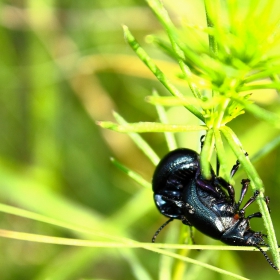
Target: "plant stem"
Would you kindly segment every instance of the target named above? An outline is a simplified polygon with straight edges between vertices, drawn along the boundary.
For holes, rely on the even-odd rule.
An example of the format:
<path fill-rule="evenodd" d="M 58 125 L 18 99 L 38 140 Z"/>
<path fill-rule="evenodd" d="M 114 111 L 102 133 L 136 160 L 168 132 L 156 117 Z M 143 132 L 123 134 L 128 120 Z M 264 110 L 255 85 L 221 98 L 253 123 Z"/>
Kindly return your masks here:
<path fill-rule="evenodd" d="M 268 240 L 272 253 L 274 261 L 277 267 L 279 267 L 280 260 L 278 250 L 278 245 L 269 210 L 264 199 L 264 188 L 263 183 L 256 171 L 254 167 L 249 160 L 245 155 L 243 148 L 237 137 L 232 130 L 228 127 L 222 127 L 221 130 L 233 151 L 246 172 L 251 182 L 252 189 L 260 191 L 260 199 L 256 199 L 259 206 L 268 235 Z"/>
<path fill-rule="evenodd" d="M 229 97 L 228 99 L 227 97 L 222 103 L 222 100 L 219 104 L 217 109 L 218 115 L 215 119 L 214 123 L 214 127 L 215 129 L 219 129 L 221 126 L 223 120 L 224 114 L 228 105 L 230 101 Z"/>
<path fill-rule="evenodd" d="M 218 50 L 218 46 L 214 36 L 209 34 L 208 36 L 209 40 L 209 46 L 210 50 L 213 54 L 217 54 Z M 214 26 L 213 22 L 212 21 L 209 16 L 207 5 L 207 1 L 205 0 L 204 0 L 205 14 L 206 14 L 207 26 L 211 28 L 215 27 Z"/>
<path fill-rule="evenodd" d="M 166 77 L 164 74 L 152 60 L 144 50 L 139 44 L 130 32 L 127 26 L 123 26 L 124 33 L 127 40 L 129 44 L 141 60 L 143 61 L 156 77 L 166 88 L 172 95 L 179 97 L 183 97 L 183 94 L 172 84 L 170 82 Z M 202 121 L 204 121 L 204 118 L 199 109 L 192 105 L 185 105 L 186 108 L 197 117 Z"/>
<path fill-rule="evenodd" d="M 211 178 L 211 173 L 210 162 L 211 158 L 214 148 L 214 142 L 213 133 L 213 129 L 209 129 L 211 130 L 208 130 L 203 145 L 202 151 L 200 155 L 201 171 L 204 178 L 209 179 Z"/>

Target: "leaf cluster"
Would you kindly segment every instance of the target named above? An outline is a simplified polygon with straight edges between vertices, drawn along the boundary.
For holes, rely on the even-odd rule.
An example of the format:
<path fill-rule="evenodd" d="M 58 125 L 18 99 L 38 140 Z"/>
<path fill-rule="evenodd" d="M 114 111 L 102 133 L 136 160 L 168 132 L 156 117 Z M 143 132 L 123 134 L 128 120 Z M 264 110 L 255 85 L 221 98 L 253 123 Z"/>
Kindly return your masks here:
<path fill-rule="evenodd" d="M 181 71 L 179 77 L 185 81 L 194 95 L 191 97 L 180 91 L 167 77 L 153 61 L 137 41 L 125 25 L 124 32 L 127 42 L 160 82 L 170 93 L 174 97 L 161 97 L 156 94 L 147 98 L 147 101 L 158 106 L 183 106 L 198 118 L 205 125 L 178 126 L 165 123 L 139 123 L 129 124 L 105 122 L 97 122 L 103 127 L 118 131 L 132 133 L 141 132 L 178 132 L 196 130 L 206 130 L 206 135 L 204 145 L 201 154 L 201 163 L 203 175 L 208 179 L 211 175 L 209 162 L 215 149 L 223 171 L 228 170 L 224 145 L 228 145 L 244 168 L 251 182 L 252 189 L 261 191 L 260 197 L 264 196 L 263 184 L 254 167 L 245 155 L 245 151 L 237 136 L 227 125 L 232 120 L 247 111 L 264 120 L 276 128 L 280 127 L 280 116 L 262 108 L 250 99 L 255 90 L 273 89 L 277 91 L 280 87 L 279 78 L 280 62 L 277 48 L 279 44 L 279 16 L 274 18 L 274 1 L 249 1 L 245 4 L 240 1 L 229 0 L 225 1 L 213 0 L 215 1 L 205 0 L 206 27 L 198 27 L 185 22 L 180 27 L 175 26 L 160 0 L 145 0 L 148 4 L 166 31 L 167 39 L 163 39 L 158 36 L 149 36 L 149 41 L 153 42 L 179 65 Z M 275 263 L 279 264 L 279 256 L 277 250 L 277 244 L 268 208 L 263 200 L 258 200 L 259 205 L 269 237 L 269 243 L 272 249 Z M 190 44 L 186 34 L 191 31 L 197 38 L 197 44 Z M 225 179 L 231 182 L 229 175 L 225 175 Z"/>

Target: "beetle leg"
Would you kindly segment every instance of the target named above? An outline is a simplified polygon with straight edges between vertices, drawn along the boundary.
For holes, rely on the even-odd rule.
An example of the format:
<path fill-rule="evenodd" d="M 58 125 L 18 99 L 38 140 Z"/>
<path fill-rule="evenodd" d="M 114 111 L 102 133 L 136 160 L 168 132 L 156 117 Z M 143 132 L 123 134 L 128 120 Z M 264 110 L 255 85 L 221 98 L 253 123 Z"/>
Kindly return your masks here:
<path fill-rule="evenodd" d="M 208 192 L 213 193 L 213 195 L 217 195 L 217 190 L 210 184 L 206 182 L 208 181 L 198 178 L 196 178 L 196 182 L 199 187 L 204 190 Z"/>
<path fill-rule="evenodd" d="M 241 181 L 242 187 L 240 197 L 239 202 L 238 200 L 237 207 L 238 207 L 238 209 L 241 204 L 248 189 L 248 188 L 250 181 L 249 179 L 244 179 Z"/>
<path fill-rule="evenodd" d="M 235 190 L 232 185 L 231 185 L 222 178 L 220 177 L 216 177 L 215 180 L 215 186 L 216 184 L 218 185 L 225 189 L 228 193 L 228 195 L 229 195 L 232 202 L 233 204 L 235 200 Z"/>
<path fill-rule="evenodd" d="M 234 175 L 238 170 L 240 166 L 240 164 L 239 160 L 237 160 L 235 166 L 234 164 L 231 170 L 230 175 L 232 178 Z M 245 152 L 245 156 L 248 156 L 248 154 L 249 153 Z"/>
<path fill-rule="evenodd" d="M 220 164 L 218 157 L 216 159 L 216 172 L 217 176 L 219 176 Z"/>
<path fill-rule="evenodd" d="M 259 191 L 255 191 L 253 196 L 251 197 L 250 198 L 245 204 L 242 208 L 242 209 L 239 210 L 239 214 L 242 216 L 244 216 L 245 210 L 245 209 L 255 201 L 259 194 Z"/>
<path fill-rule="evenodd" d="M 197 244 L 196 243 L 194 239 L 194 234 L 192 226 L 190 226 L 190 236 L 193 244 Z"/>
<path fill-rule="evenodd" d="M 264 199 L 266 203 L 269 213 L 271 213 L 270 207 L 268 205 L 270 201 L 270 199 L 267 195 L 265 198 L 264 196 Z"/>
<path fill-rule="evenodd" d="M 193 244 L 196 244 L 194 238 L 193 228 L 191 223 L 185 218 L 187 217 L 182 216 L 181 219 L 183 224 L 188 225 L 190 229 L 190 237 L 192 241 Z"/>
<path fill-rule="evenodd" d="M 247 219 L 249 220 L 256 217 L 259 218 L 263 217 L 261 216 L 263 215 L 259 212 L 255 212 L 257 213 L 254 213 L 248 216 Z"/>
<path fill-rule="evenodd" d="M 192 242 L 192 244 L 196 244 L 195 239 L 194 241 L 194 236 L 193 227 L 192 226 L 188 227 L 190 228 L 190 235 Z"/>
<path fill-rule="evenodd" d="M 230 173 L 230 176 L 233 177 L 235 173 L 236 173 L 240 166 L 240 162 L 237 160 L 235 164 L 233 166 Z"/>
<path fill-rule="evenodd" d="M 204 143 L 205 135 L 203 135 L 200 137 L 201 149 L 202 150 Z"/>
<path fill-rule="evenodd" d="M 181 219 L 182 223 L 191 227 L 192 227 L 192 225 L 187 219 L 185 216 L 181 216 Z"/>
<path fill-rule="evenodd" d="M 206 182 L 208 181 L 201 178 L 200 165 L 196 172 L 195 177 L 195 181 L 199 187 L 200 187 L 205 190 L 209 192 L 212 192 L 214 195 L 216 192 L 216 191 L 214 187 L 211 186 L 213 185 Z"/>

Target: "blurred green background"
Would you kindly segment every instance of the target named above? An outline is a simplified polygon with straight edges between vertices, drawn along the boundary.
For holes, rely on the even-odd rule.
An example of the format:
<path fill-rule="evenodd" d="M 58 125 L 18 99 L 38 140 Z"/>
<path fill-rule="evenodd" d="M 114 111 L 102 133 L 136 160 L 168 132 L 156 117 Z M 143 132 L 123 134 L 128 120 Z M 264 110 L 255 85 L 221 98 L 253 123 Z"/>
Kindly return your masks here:
<path fill-rule="evenodd" d="M 154 33 L 160 34 L 164 32 L 144 1 L 136 0 L 76 1 L 48 0 L 0 1 L 1 22 L 0 33 L 0 56 L 0 203 L 11 205 L 79 226 L 85 226 L 95 230 L 144 242 L 149 242 L 155 231 L 166 219 L 159 214 L 154 205 L 151 191 L 142 188 L 118 170 L 110 161 L 110 156 L 115 158 L 150 181 L 155 167 L 139 150 L 127 135 L 101 129 L 95 124 L 95 120 L 113 120 L 112 111 L 117 111 L 129 122 L 158 120 L 155 108 L 143 100 L 155 88 L 162 94 L 166 94 L 165 90 L 131 50 L 124 40 L 121 25 L 126 24 L 151 56 L 155 59 L 163 71 L 188 95 L 190 89 L 175 77 L 179 70 L 167 57 L 145 42 L 145 36 Z M 159 274 L 162 257 L 154 253 L 138 249 L 94 249 L 36 243 L 0 238 L 0 279 L 169 279 L 167 275 L 160 278 Z M 185 252 L 193 257 L 243 275 L 251 279 L 276 279 L 277 274 L 267 263 L 261 253 L 251 252 L 196 252 Z M 239 138 L 251 157 L 280 134 L 277 130 L 247 114 L 230 123 Z M 270 209 L 276 232 L 280 233 L 279 206 L 280 192 L 279 151 L 279 147 L 254 163 L 265 184 L 266 194 L 271 197 Z M 0 226 L 4 229 L 71 238 L 86 238 L 81 235 L 55 226 L 5 213 L 0 214 Z M 166 1 L 166 6 L 175 22 L 183 16 L 190 22 L 205 25 L 203 1 Z M 274 91 L 254 93 L 260 105 L 279 113 L 279 99 Z M 170 122 L 193 124 L 198 121 L 182 108 L 169 108 L 168 113 Z M 193 132 L 176 134 L 179 146 L 199 150 L 199 134 Z M 162 134 L 145 134 L 144 136 L 161 158 L 167 151 L 166 143 Z M 229 279 L 208 270 L 190 266 L 187 279 Z M 158 242 L 178 242 L 180 222 L 174 222 L 159 235 Z M 197 233 L 196 240 L 198 244 L 221 244 Z M 237 193 L 240 188 L 239 182 L 245 175 L 240 171 L 235 178 Z M 252 228 L 258 230 L 264 230 L 261 222 L 252 220 Z M 229 152 L 229 161 L 234 164 L 236 158 Z M 251 206 L 246 213 L 257 211 L 256 206 Z"/>

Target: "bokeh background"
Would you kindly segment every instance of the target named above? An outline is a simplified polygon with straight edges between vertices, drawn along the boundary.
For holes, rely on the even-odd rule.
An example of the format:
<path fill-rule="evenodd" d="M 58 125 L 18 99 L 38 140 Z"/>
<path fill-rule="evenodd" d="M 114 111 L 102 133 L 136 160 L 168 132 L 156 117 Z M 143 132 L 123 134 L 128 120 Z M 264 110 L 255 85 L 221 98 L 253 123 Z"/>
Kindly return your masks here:
<path fill-rule="evenodd" d="M 136 56 L 124 40 L 121 25 L 126 24 L 138 40 L 160 67 L 184 93 L 190 94 L 188 86 L 177 79 L 178 69 L 172 61 L 145 40 L 148 34 L 163 34 L 162 28 L 144 1 L 138 0 L 75 1 L 51 0 L 1 0 L 0 5 L 0 119 L 0 203 L 14 206 L 79 226 L 86 226 L 113 235 L 131 238 L 138 241 L 149 242 L 155 231 L 166 220 L 157 211 L 153 202 L 151 190 L 143 189 L 114 166 L 110 161 L 110 156 L 115 158 L 150 181 L 155 167 L 139 150 L 127 135 L 101 129 L 95 124 L 97 120 L 114 120 L 112 112 L 117 110 L 128 122 L 149 121 L 159 121 L 155 108 L 143 100 L 156 88 L 160 94 L 166 94 L 165 90 Z M 151 252 L 137 249 L 97 249 L 27 242 L 0 238 L 0 276 L 2 280 L 23 279 L 170 279 L 159 275 L 162 256 Z M 277 275 L 259 252 L 196 252 L 184 252 L 190 256 L 253 279 L 276 279 Z M 251 157 L 279 136 L 279 132 L 266 123 L 255 118 L 248 113 L 230 123 Z M 270 209 L 276 232 L 280 233 L 279 205 L 280 193 L 279 148 L 276 148 L 254 163 L 266 187 L 266 194 L 271 197 Z M 0 227 L 4 229 L 55 236 L 75 238 L 86 238 L 77 233 L 48 224 L 5 213 L 0 213 Z M 166 7 L 176 23 L 183 17 L 192 23 L 205 25 L 203 1 L 166 1 Z M 259 105 L 279 113 L 279 97 L 275 91 L 253 93 Z M 197 124 L 197 120 L 182 108 L 168 108 L 169 121 L 173 123 Z M 225 279 L 229 278 L 198 267 L 187 266 L 188 279 Z M 199 133 L 176 133 L 177 145 L 199 150 Z M 161 157 L 168 151 L 163 134 L 146 134 L 142 135 Z M 160 242 L 177 242 L 181 222 L 173 222 L 158 238 Z M 196 232 L 197 244 L 221 244 Z M 245 176 L 241 169 L 236 176 L 236 193 L 240 188 L 240 180 Z M 264 230 L 261 220 L 252 221 L 252 227 L 257 230 Z M 229 152 L 228 159 L 234 165 L 235 157 Z M 257 211 L 256 206 L 251 206 L 246 213 Z"/>

